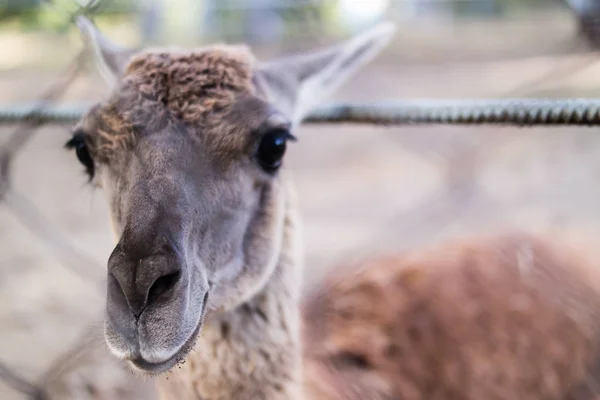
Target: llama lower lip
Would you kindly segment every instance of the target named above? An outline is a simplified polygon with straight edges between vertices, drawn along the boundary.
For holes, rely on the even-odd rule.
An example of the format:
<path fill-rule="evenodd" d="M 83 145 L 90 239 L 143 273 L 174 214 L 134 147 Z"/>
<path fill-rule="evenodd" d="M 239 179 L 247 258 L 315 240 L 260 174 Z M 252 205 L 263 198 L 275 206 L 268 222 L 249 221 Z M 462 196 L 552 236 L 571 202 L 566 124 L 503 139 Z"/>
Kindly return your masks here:
<path fill-rule="evenodd" d="M 140 357 L 128 361 L 137 369 L 150 374 L 160 374 L 168 371 L 176 365 L 180 361 L 184 359 L 193 347 L 197 339 L 202 323 L 202 318 L 193 333 L 183 346 L 171 357 L 163 362 L 155 363 L 147 361 Z"/>
<path fill-rule="evenodd" d="M 206 302 L 205 300 L 201 315 L 197 325 L 193 332 L 183 346 L 171 357 L 163 362 L 155 363 L 147 361 L 140 357 L 134 359 L 130 359 L 129 362 L 138 370 L 151 374 L 160 374 L 168 371 L 176 365 L 180 361 L 184 359 L 194 346 L 199 334 L 204 318 L 206 307 Z"/>
<path fill-rule="evenodd" d="M 179 351 L 171 358 L 163 362 L 159 363 L 152 363 L 145 360 L 141 358 L 130 360 L 130 363 L 137 369 L 147 373 L 154 374 L 158 374 L 166 372 L 175 366 L 180 356 Z"/>

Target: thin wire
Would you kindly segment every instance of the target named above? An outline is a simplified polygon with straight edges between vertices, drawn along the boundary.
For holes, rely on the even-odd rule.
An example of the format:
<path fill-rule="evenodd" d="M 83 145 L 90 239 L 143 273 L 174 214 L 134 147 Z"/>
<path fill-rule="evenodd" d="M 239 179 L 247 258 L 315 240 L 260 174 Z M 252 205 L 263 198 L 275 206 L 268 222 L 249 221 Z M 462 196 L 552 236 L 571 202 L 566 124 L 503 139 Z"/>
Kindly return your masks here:
<path fill-rule="evenodd" d="M 28 398 L 32 400 L 46 400 L 47 397 L 41 388 L 27 381 L 19 376 L 8 367 L 0 362 L 0 380 L 12 388 L 24 395 Z"/>
<path fill-rule="evenodd" d="M 103 286 L 103 282 L 100 275 L 95 271 L 101 271 L 101 268 L 93 268 L 91 267 L 100 264 L 88 254 L 79 250 L 71 243 L 47 220 L 42 215 L 28 199 L 11 190 L 6 195 L 3 203 L 19 220 L 30 232 L 38 237 L 54 251 L 61 264 L 80 277 L 86 282 L 94 283 L 100 290 Z"/>

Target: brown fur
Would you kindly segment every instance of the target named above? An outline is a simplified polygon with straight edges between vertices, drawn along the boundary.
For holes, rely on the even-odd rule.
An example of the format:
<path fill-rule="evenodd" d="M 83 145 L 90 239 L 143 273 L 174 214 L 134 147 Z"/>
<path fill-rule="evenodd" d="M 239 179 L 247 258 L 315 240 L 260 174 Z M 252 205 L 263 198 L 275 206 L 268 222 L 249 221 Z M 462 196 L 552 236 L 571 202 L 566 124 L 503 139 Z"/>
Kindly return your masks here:
<path fill-rule="evenodd" d="M 130 60 L 125 70 L 121 85 L 109 100 L 93 108 L 81 125 L 82 131 L 97 133 L 90 136 L 95 157 L 100 161 L 106 162 L 116 157 L 119 151 L 129 150 L 138 135 L 163 129 L 169 124 L 184 124 L 197 132 L 218 132 L 219 136 L 210 142 L 220 149 L 239 149 L 240 143 L 228 143 L 226 139 L 240 142 L 240 135 L 223 136 L 236 128 L 231 126 L 223 126 L 224 115 L 233 111 L 232 106 L 240 96 L 253 94 L 252 73 L 254 58 L 245 46 L 227 46 L 223 45 L 200 49 L 194 51 L 150 50 L 134 55 Z"/>
<path fill-rule="evenodd" d="M 600 335 L 600 287 L 597 266 L 553 243 L 523 234 L 450 243 L 440 247 L 399 256 L 367 261 L 362 272 L 341 277 L 337 273 L 305 306 L 306 376 L 315 393 L 327 393 L 318 399 L 398 399 L 409 400 L 548 399 L 591 400 L 600 395 L 597 390 Z"/>

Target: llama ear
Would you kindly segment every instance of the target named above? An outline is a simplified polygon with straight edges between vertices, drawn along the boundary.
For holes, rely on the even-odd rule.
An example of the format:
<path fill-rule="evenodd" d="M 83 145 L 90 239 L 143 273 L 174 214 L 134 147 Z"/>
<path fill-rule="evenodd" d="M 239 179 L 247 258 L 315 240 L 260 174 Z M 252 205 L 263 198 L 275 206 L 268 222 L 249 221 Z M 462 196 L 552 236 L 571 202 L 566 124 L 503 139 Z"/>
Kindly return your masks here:
<path fill-rule="evenodd" d="M 87 51 L 91 52 L 96 66 L 106 83 L 111 87 L 116 84 L 123 73 L 128 59 L 136 51 L 133 49 L 127 49 L 118 45 L 113 43 L 103 36 L 90 20 L 87 17 L 81 16 L 76 17 L 76 23 L 82 35 L 84 42 Z"/>
<path fill-rule="evenodd" d="M 390 41 L 396 30 L 395 25 L 389 22 L 384 22 L 364 32 L 345 42 L 329 48 L 314 52 L 285 57 L 271 61 L 259 66 L 255 76 L 256 85 L 268 97 L 269 101 L 276 105 L 291 118 L 294 126 L 298 124 L 312 109 L 324 100 L 346 81 L 361 67 L 373 59 Z"/>

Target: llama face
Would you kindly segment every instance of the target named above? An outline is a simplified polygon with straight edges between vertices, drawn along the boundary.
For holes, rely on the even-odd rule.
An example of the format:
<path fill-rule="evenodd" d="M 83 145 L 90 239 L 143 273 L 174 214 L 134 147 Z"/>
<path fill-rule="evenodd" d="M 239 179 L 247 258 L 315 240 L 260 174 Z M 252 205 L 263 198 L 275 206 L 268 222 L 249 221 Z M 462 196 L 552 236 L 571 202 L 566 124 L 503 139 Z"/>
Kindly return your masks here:
<path fill-rule="evenodd" d="M 106 340 L 113 354 L 145 372 L 159 373 L 170 369 L 190 351 L 205 319 L 216 313 L 229 311 L 252 297 L 263 287 L 276 267 L 280 253 L 286 202 L 280 170 L 288 144 L 295 139 L 292 132 L 307 111 L 387 42 L 393 31 L 389 26 L 378 27 L 342 45 L 321 52 L 259 64 L 244 46 L 215 46 L 192 51 L 152 50 L 134 53 L 119 52 L 107 43 L 87 20 L 80 18 L 78 22 L 114 90 L 111 96 L 91 109 L 77 126 L 68 147 L 74 148 L 94 183 L 103 188 L 109 203 L 113 225 L 118 242 L 108 261 L 107 302 L 105 325 Z"/>

